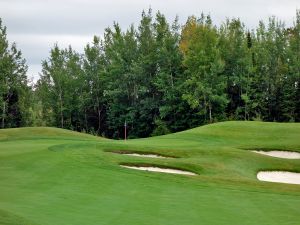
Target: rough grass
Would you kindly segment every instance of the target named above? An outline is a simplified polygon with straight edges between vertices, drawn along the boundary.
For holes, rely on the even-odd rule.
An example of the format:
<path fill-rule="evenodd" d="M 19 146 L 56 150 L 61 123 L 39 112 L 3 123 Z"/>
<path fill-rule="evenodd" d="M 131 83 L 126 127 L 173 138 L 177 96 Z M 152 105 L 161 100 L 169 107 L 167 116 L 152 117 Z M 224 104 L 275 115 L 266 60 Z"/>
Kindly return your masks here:
<path fill-rule="evenodd" d="M 11 225 L 105 225 L 192 225 L 204 224 L 229 225 L 235 224 L 252 225 L 298 225 L 300 220 L 300 185 L 295 185 L 261 182 L 256 179 L 256 173 L 260 170 L 275 170 L 300 171 L 300 160 L 294 160 L 275 158 L 254 153 L 246 149 L 270 149 L 300 151 L 300 124 L 294 123 L 231 122 L 225 122 L 205 126 L 178 133 L 157 137 L 124 141 L 115 141 L 55 128 L 25 128 L 0 130 L 0 224 Z M 155 165 L 163 167 L 179 168 L 197 173 L 199 176 L 189 176 L 147 172 L 121 168 L 118 164 Z M 177 157 L 168 159 L 134 157 L 112 153 L 108 151 L 130 151 L 146 153 L 156 153 Z"/>

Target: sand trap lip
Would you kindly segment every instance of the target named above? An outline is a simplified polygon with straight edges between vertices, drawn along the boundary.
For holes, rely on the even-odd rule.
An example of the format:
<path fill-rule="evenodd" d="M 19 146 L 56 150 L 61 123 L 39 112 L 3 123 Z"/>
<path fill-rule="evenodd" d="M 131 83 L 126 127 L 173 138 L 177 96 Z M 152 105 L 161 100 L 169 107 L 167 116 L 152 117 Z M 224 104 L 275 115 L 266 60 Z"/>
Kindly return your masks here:
<path fill-rule="evenodd" d="M 131 169 L 147 171 L 152 172 L 168 173 L 173 174 L 190 175 L 197 175 L 197 174 L 192 172 L 180 170 L 179 169 L 163 168 L 158 167 L 142 166 L 135 166 L 123 165 L 119 165 L 122 167 Z"/>
<path fill-rule="evenodd" d="M 276 150 L 272 151 L 266 151 L 258 150 L 260 151 L 254 150 L 256 151 L 251 151 L 259 154 L 261 154 L 266 155 L 279 158 L 294 159 L 300 159 L 300 153 L 296 152 L 288 151 L 280 151 Z"/>
<path fill-rule="evenodd" d="M 170 158 L 168 157 L 162 156 L 154 154 L 145 154 L 131 153 L 119 153 L 119 154 L 131 156 L 140 157 L 156 158 Z"/>
<path fill-rule="evenodd" d="M 300 184 L 300 173 L 291 172 L 285 171 L 259 171 L 257 175 L 257 179 L 261 181 L 274 182 L 281 183 L 296 184 Z"/>
<path fill-rule="evenodd" d="M 157 154 L 153 153 L 142 153 L 122 151 L 111 151 L 111 153 L 113 153 L 123 155 L 138 157 L 156 158 L 172 158 L 174 157 L 170 157 Z"/>

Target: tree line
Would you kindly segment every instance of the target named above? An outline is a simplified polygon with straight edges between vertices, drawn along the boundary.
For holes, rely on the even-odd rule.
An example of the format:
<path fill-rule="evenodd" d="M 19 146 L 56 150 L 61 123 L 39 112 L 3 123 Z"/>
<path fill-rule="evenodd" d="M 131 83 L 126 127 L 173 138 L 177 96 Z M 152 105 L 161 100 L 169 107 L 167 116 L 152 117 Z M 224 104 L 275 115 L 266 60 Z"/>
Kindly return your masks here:
<path fill-rule="evenodd" d="M 27 76 L 26 77 L 27 67 L 26 62 L 22 55 L 21 51 L 17 49 L 16 45 L 15 43 L 9 44 L 7 37 L 6 27 L 2 23 L 1 17 L 0 20 L 0 127 L 3 128 L 11 127 L 30 126 L 32 122 L 28 105 L 30 105 L 30 97 L 29 97 L 32 93 L 31 89 L 28 85 Z"/>
<path fill-rule="evenodd" d="M 142 13 L 138 27 L 131 26 L 124 32 L 117 22 L 105 30 L 103 38 L 95 36 L 92 42 L 86 45 L 81 55 L 70 47 L 62 50 L 57 44 L 51 49 L 49 57 L 43 61 L 40 77 L 35 86 L 30 88 L 26 83 L 26 67 L 23 60 L 13 58 L 13 54 L 18 55 L 14 44 L 9 51 L 6 46 L 5 29 L 1 27 L 0 65 L 1 75 L 1 103 L 3 127 L 10 127 L 31 125 L 60 127 L 115 138 L 123 138 L 125 120 L 128 127 L 128 133 L 130 138 L 153 136 L 179 131 L 209 123 L 227 120 L 250 120 L 300 122 L 300 10 L 296 11 L 296 17 L 293 26 L 286 28 L 285 24 L 272 16 L 267 23 L 260 21 L 256 29 L 250 30 L 238 19 L 228 19 L 219 26 L 214 25 L 209 15 L 191 16 L 182 27 L 178 22 L 178 17 L 170 24 L 160 12 L 153 15 L 151 9 Z M 14 74 L 4 65 L 2 48 L 22 69 Z"/>

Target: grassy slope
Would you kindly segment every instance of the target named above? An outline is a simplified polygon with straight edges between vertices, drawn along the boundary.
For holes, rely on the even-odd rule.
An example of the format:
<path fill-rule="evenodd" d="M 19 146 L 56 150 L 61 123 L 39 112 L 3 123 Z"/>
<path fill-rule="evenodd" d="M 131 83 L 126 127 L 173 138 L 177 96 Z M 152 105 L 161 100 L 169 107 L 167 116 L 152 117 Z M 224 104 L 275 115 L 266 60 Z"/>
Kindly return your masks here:
<path fill-rule="evenodd" d="M 300 186 L 256 181 L 256 172 L 260 170 L 271 170 L 280 169 L 300 172 L 300 160 L 278 159 L 253 153 L 246 149 L 279 149 L 300 151 L 300 124 L 294 124 L 251 122 L 226 122 L 206 126 L 174 134 L 153 138 L 124 141 L 114 141 L 54 128 L 27 128 L 0 130 L 0 224 L 11 225 L 15 224 L 30 225 L 93 225 L 97 224 L 118 225 L 160 225 L 237 224 L 251 225 L 260 224 L 269 225 L 300 224 Z M 119 163 L 149 163 L 186 169 L 201 174 L 195 177 L 145 172 L 120 168 Z M 109 153 L 110 150 L 128 150 L 154 152 L 176 156 L 181 158 L 165 159 L 136 158 Z"/>

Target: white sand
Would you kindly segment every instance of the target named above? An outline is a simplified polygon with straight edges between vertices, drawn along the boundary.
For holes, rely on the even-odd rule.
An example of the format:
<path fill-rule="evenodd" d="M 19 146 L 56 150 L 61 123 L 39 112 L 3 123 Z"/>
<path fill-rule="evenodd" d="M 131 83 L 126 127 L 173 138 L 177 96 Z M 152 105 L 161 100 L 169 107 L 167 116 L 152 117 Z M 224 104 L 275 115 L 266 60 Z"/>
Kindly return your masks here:
<path fill-rule="evenodd" d="M 286 183 L 293 184 L 300 184 L 300 173 L 291 172 L 283 171 L 262 171 L 257 174 L 257 176 L 258 180 L 272 182 Z"/>
<path fill-rule="evenodd" d="M 171 169 L 155 167 L 143 167 L 133 166 L 129 166 L 121 165 L 121 167 L 133 169 L 147 171 L 155 172 L 168 173 L 175 174 L 192 175 L 196 175 L 195 173 L 181 170 L 175 169 Z"/>
<path fill-rule="evenodd" d="M 300 153 L 296 152 L 286 151 L 253 151 L 253 152 L 261 154 L 270 156 L 279 158 L 294 159 L 300 159 Z"/>
<path fill-rule="evenodd" d="M 131 153 L 121 153 L 119 154 L 131 156 L 141 157 L 156 158 L 169 158 L 167 157 L 166 157 L 154 154 L 145 154 Z"/>

